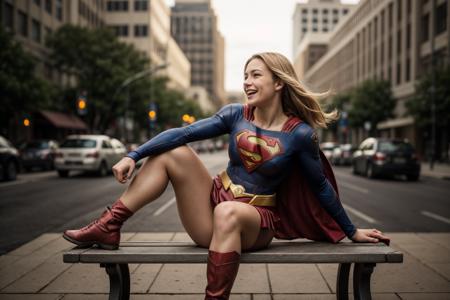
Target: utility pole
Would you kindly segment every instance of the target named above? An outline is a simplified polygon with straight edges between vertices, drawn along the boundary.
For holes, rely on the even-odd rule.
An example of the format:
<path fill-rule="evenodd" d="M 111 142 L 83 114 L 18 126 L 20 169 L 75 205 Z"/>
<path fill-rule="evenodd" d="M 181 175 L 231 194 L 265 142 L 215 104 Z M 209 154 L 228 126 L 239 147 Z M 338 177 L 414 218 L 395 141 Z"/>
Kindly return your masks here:
<path fill-rule="evenodd" d="M 430 16 L 431 22 L 431 54 L 431 86 L 430 90 L 431 110 L 431 141 L 430 166 L 430 170 L 433 170 L 434 166 L 436 142 L 436 107 L 435 100 L 436 102 L 435 96 L 436 98 L 435 77 L 436 77 L 435 72 L 436 63 L 435 62 L 435 30 L 436 8 L 436 0 L 432 0 L 432 4 Z"/>

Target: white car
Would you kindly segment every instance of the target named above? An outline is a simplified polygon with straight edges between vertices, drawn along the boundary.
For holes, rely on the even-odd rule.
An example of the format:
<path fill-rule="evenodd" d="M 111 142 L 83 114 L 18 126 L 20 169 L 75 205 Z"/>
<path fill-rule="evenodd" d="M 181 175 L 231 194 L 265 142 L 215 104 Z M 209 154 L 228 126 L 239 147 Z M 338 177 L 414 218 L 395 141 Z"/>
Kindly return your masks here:
<path fill-rule="evenodd" d="M 126 148 L 119 140 L 111 138 L 105 135 L 69 135 L 66 139 L 60 146 L 55 158 L 55 167 L 60 177 L 67 177 L 72 170 L 81 171 L 92 171 L 97 172 L 99 176 L 106 176 L 114 164 L 118 162 L 126 153 Z"/>

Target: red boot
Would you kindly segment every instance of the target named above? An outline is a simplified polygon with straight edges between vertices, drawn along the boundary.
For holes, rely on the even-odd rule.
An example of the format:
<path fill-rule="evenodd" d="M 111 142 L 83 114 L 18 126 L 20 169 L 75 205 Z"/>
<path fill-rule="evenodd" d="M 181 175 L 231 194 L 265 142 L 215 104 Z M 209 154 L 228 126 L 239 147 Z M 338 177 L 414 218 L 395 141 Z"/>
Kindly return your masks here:
<path fill-rule="evenodd" d="M 208 282 L 205 293 L 205 300 L 218 299 L 228 299 L 235 279 L 238 271 L 240 258 L 240 254 L 235 251 L 231 252 L 221 253 L 210 250 L 209 253 L 207 267 L 207 282 Z"/>
<path fill-rule="evenodd" d="M 120 241 L 120 231 L 121 227 L 126 220 L 133 215 L 133 212 L 128 209 L 119 199 L 113 204 L 111 208 L 108 206 L 99 219 L 95 220 L 88 225 L 78 230 L 68 230 L 64 232 L 63 237 L 67 240 L 81 247 L 90 247 L 95 244 L 104 249 L 111 250 L 119 249 L 118 248 Z"/>

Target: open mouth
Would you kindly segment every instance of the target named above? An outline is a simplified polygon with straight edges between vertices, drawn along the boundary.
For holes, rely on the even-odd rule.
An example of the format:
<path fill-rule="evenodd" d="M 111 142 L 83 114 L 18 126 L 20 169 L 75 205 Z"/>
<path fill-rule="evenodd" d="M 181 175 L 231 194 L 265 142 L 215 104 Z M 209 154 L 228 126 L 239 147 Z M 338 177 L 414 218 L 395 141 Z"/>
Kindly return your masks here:
<path fill-rule="evenodd" d="M 255 94 L 256 94 L 257 91 L 255 90 L 247 90 L 246 93 L 247 97 L 249 97 Z"/>

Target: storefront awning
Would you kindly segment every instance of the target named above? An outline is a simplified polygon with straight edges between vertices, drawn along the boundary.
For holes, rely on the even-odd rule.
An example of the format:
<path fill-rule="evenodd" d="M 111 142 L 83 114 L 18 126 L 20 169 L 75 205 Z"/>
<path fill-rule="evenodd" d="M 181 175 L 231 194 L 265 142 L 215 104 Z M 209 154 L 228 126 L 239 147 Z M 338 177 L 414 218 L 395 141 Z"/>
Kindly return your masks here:
<path fill-rule="evenodd" d="M 44 110 L 39 112 L 53 125 L 58 128 L 74 129 L 83 130 L 87 130 L 88 128 L 87 126 L 81 119 L 74 115 L 69 115 L 64 113 L 51 111 L 46 111 Z"/>

